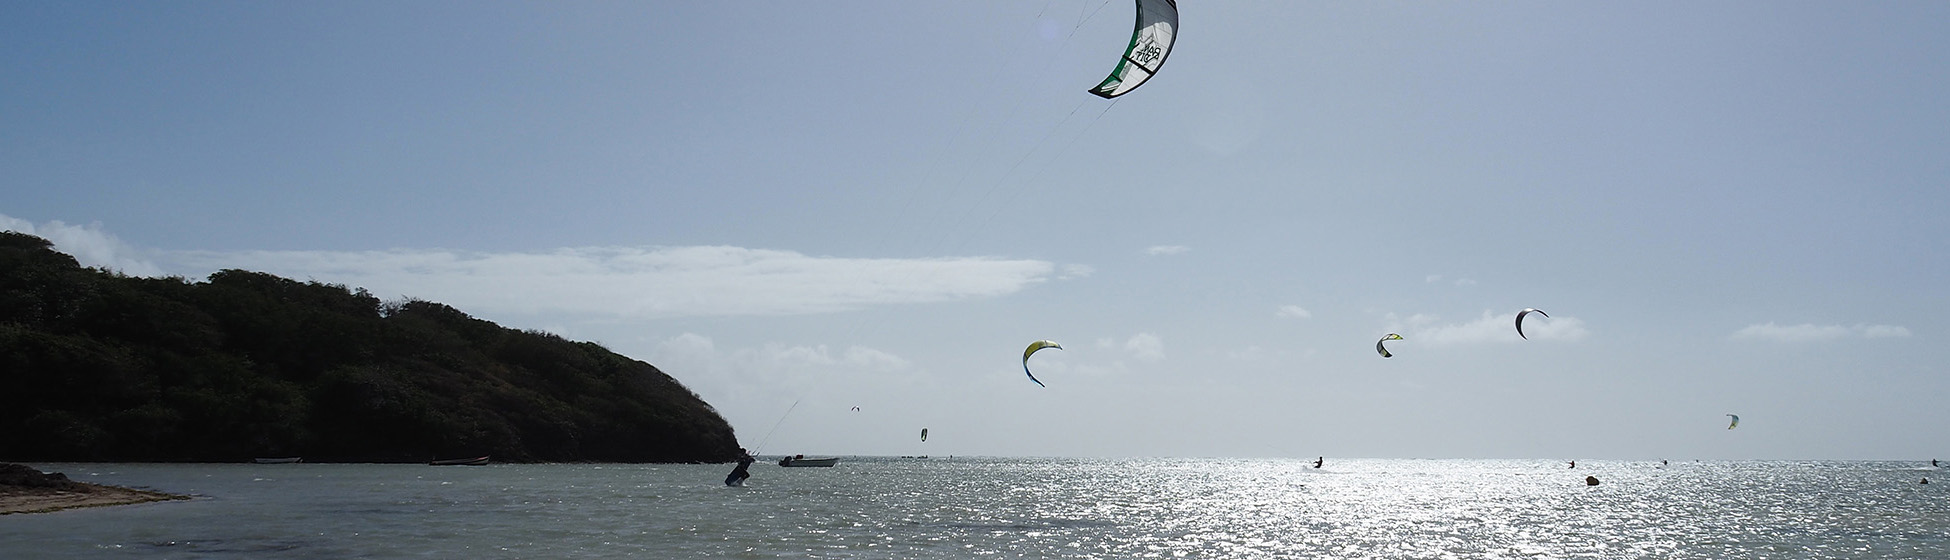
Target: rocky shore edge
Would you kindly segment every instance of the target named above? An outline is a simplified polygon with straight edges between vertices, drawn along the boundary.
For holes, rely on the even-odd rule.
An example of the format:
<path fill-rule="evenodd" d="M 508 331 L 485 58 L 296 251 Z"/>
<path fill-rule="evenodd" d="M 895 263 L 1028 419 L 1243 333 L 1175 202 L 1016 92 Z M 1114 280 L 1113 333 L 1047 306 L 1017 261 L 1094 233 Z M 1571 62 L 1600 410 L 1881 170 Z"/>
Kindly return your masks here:
<path fill-rule="evenodd" d="M 62 473 L 44 473 L 32 467 L 8 463 L 0 463 L 0 515 L 42 513 L 81 508 L 125 505 L 161 501 L 191 499 L 186 496 L 153 491 L 76 482 L 69 479 Z"/>

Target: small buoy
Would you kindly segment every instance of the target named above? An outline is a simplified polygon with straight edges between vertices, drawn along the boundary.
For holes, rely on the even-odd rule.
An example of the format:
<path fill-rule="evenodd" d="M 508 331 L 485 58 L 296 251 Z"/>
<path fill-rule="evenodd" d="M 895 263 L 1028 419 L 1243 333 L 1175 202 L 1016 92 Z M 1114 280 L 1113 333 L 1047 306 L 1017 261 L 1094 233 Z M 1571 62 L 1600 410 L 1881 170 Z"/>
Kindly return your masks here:
<path fill-rule="evenodd" d="M 1595 486 L 1600 484 L 1600 481 L 1594 476 L 1587 476 L 1585 479 L 1585 483 L 1589 486 Z"/>

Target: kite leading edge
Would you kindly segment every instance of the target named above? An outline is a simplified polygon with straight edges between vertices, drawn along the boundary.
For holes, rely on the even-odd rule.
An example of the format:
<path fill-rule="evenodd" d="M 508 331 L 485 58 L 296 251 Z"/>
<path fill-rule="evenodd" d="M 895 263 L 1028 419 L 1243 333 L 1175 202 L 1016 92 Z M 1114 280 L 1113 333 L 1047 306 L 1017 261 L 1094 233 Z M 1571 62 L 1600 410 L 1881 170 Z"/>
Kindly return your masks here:
<path fill-rule="evenodd" d="M 1024 370 L 1029 379 L 1041 386 L 1047 387 L 1034 377 L 1027 366 L 1027 362 L 1031 355 L 1045 348 L 1053 348 L 1061 350 L 1062 348 L 1058 343 L 1048 340 L 1040 340 L 1030 344 L 1025 350 L 1022 358 Z"/>
<path fill-rule="evenodd" d="M 1385 347 L 1383 343 L 1390 340 L 1406 340 L 1398 334 L 1394 333 L 1390 333 L 1378 340 L 1376 345 L 1376 349 L 1382 358 L 1389 358 L 1393 356 Z"/>

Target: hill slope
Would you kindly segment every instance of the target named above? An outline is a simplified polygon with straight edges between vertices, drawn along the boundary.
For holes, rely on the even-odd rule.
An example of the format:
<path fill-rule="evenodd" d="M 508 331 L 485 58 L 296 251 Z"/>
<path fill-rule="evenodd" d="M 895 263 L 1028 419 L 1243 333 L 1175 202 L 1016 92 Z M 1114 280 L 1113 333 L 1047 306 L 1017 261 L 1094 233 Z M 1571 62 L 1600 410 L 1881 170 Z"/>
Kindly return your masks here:
<path fill-rule="evenodd" d="M 292 280 L 250 271 L 224 270 L 199 283 L 179 278 L 135 278 L 83 267 L 39 237 L 0 231 L 0 459 L 20 461 L 237 461 L 266 456 L 299 456 L 322 461 L 423 461 L 436 457 L 491 455 L 511 461 L 719 462 L 734 459 L 738 448 L 731 428 L 709 405 L 657 368 L 586 342 L 572 342 L 548 333 L 510 330 L 431 301 L 383 302 L 361 289 Z"/>

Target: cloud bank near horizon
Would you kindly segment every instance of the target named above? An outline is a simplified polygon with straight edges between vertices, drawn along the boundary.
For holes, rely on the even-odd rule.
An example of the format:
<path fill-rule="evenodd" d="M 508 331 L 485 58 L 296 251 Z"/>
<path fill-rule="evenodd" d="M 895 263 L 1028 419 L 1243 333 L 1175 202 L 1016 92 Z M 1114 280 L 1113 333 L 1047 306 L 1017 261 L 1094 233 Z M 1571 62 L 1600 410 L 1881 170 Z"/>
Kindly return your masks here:
<path fill-rule="evenodd" d="M 1784 342 L 1803 342 L 1836 340 L 1846 338 L 1906 338 L 1911 336 L 1911 332 L 1903 326 L 1858 324 L 1853 326 L 1835 325 L 1817 325 L 1810 323 L 1795 325 L 1780 325 L 1773 322 L 1750 325 L 1733 333 L 1730 338 L 1749 340 L 1766 340 Z"/>
<path fill-rule="evenodd" d="M 56 250 L 74 257 L 83 266 L 107 269 L 135 276 L 161 276 L 165 274 L 163 269 L 151 261 L 145 253 L 102 230 L 100 224 L 72 225 L 56 220 L 39 225 L 0 213 L 0 231 L 12 231 L 40 237 L 52 242 Z"/>
<path fill-rule="evenodd" d="M 953 257 L 906 259 L 811 256 L 791 251 L 724 246 L 567 248 L 545 252 L 475 252 L 434 249 L 399 249 L 380 251 L 162 251 L 137 248 L 104 231 L 99 224 L 76 226 L 57 221 L 38 224 L 0 214 L 0 229 L 44 237 L 85 266 L 113 269 L 129 275 L 158 277 L 176 273 L 197 279 L 222 269 L 241 269 L 366 289 L 383 298 L 423 298 L 474 311 L 525 314 L 560 313 L 627 318 L 794 315 L 854 310 L 871 306 L 922 303 L 1005 296 L 1048 280 L 1085 278 L 1094 271 L 1087 265 L 988 257 Z"/>
<path fill-rule="evenodd" d="M 365 288 L 382 297 L 419 297 L 470 309 L 528 314 L 559 312 L 634 318 L 811 314 L 851 310 L 878 305 L 925 303 L 1008 295 L 1053 278 L 1058 267 L 1047 261 L 977 257 L 910 259 L 821 257 L 789 251 L 720 246 L 682 247 L 588 247 L 529 253 L 491 253 L 422 249 L 348 252 L 320 251 L 181 252 L 169 254 L 171 263 L 206 271 L 237 268 Z"/>

